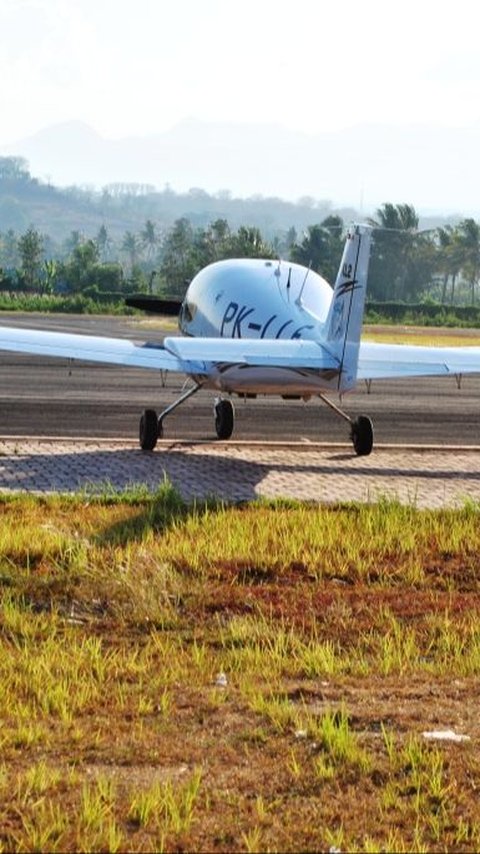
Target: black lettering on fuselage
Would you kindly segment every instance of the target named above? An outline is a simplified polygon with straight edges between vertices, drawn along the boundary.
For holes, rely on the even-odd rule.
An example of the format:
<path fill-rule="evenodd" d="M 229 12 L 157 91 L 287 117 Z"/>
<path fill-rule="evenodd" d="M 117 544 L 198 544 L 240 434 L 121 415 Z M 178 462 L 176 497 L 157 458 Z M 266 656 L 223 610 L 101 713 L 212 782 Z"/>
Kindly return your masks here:
<path fill-rule="evenodd" d="M 240 306 L 238 303 L 231 301 L 225 310 L 222 320 L 220 331 L 222 337 L 229 333 L 231 338 L 242 338 L 242 324 L 246 318 L 255 312 L 255 308 L 246 305 Z M 277 318 L 276 314 L 269 317 L 263 325 L 259 322 L 250 321 L 247 328 L 256 332 L 260 332 L 260 338 L 264 339 L 269 329 Z M 297 329 L 290 335 L 291 339 L 301 339 L 303 330 L 315 328 L 312 324 L 306 324 L 296 328 Z M 280 318 L 280 326 L 274 338 L 279 339 L 284 332 L 294 322 L 291 318 L 283 323 Z"/>
<path fill-rule="evenodd" d="M 265 323 L 261 333 L 261 338 L 263 339 L 264 338 L 268 328 L 271 324 L 276 318 L 276 316 L 274 313 Z"/>
<path fill-rule="evenodd" d="M 286 327 L 293 323 L 293 320 L 289 320 L 284 323 L 283 324 L 278 331 L 276 336 L 276 340 L 280 338 L 282 333 Z"/>
<path fill-rule="evenodd" d="M 244 319 L 255 311 L 253 308 L 249 308 L 246 306 L 242 306 L 239 310 L 235 319 L 232 331 L 232 338 L 236 337 L 240 338 L 242 337 L 241 330 L 241 324 Z"/>
<path fill-rule="evenodd" d="M 291 338 L 292 340 L 297 339 L 301 339 L 301 334 L 302 330 L 307 329 L 312 329 L 315 327 L 312 325 L 304 325 L 300 327 L 292 334 Z"/>
<path fill-rule="evenodd" d="M 230 302 L 227 307 L 224 313 L 221 326 L 220 335 L 223 336 L 224 334 L 224 327 L 228 324 L 232 322 L 239 308 L 238 304 L 234 302 Z"/>

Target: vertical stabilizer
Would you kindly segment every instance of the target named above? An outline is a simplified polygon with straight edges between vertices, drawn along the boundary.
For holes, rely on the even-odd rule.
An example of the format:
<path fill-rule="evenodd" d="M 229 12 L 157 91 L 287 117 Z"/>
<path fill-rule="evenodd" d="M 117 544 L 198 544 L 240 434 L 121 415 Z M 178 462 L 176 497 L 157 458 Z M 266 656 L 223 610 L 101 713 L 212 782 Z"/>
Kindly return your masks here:
<path fill-rule="evenodd" d="M 338 390 L 342 392 L 354 387 L 356 380 L 361 329 L 362 328 L 371 244 L 371 227 L 364 225 L 355 225 L 348 231 L 342 258 L 336 280 L 331 304 L 326 322 L 326 336 L 325 345 L 333 356 L 339 360 L 340 367 Z"/>

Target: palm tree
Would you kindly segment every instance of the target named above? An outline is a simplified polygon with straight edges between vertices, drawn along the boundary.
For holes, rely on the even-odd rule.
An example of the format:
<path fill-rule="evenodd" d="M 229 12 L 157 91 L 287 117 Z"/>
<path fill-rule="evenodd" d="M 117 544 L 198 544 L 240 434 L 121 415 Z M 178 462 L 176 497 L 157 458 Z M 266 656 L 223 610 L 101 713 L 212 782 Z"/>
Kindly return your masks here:
<path fill-rule="evenodd" d="M 480 276 L 480 225 L 475 222 L 472 218 L 468 218 L 460 222 L 457 228 L 459 242 L 462 252 L 462 271 L 466 278 L 471 290 L 471 304 L 475 304 L 475 288 Z"/>
<path fill-rule="evenodd" d="M 106 260 L 111 242 L 106 226 L 103 223 L 96 236 L 95 241 L 102 263 Z"/>
<path fill-rule="evenodd" d="M 231 235 L 229 242 L 229 252 L 231 257 L 260 258 L 275 258 L 275 253 L 272 247 L 264 240 L 260 231 L 257 227 L 240 226 L 237 232 Z"/>
<path fill-rule="evenodd" d="M 19 263 L 18 240 L 16 235 L 13 229 L 8 229 L 6 233 L 2 235 L 1 246 L 1 257 L 0 255 L 1 265 L 7 269 L 14 269 Z"/>
<path fill-rule="evenodd" d="M 343 221 L 340 217 L 331 215 L 320 223 L 308 227 L 300 244 L 296 244 L 291 248 L 290 255 L 291 260 L 310 267 L 325 277 L 328 281 L 333 282 L 336 276 L 343 249 L 342 235 L 343 231 Z"/>
<path fill-rule="evenodd" d="M 190 222 L 187 218 L 183 217 L 176 220 L 166 237 L 162 252 L 162 261 L 159 271 L 165 283 L 166 292 L 170 296 L 176 296 L 183 298 L 187 284 L 193 277 L 198 270 L 196 259 L 195 234 Z"/>
<path fill-rule="evenodd" d="M 38 282 L 40 268 L 43 257 L 43 237 L 32 227 L 18 239 L 18 250 L 21 261 L 21 268 L 25 283 L 28 288 L 33 289 Z"/>
<path fill-rule="evenodd" d="M 447 294 L 448 279 L 451 278 L 451 288 L 450 301 L 452 305 L 454 301 L 456 280 L 462 266 L 462 248 L 458 230 L 449 225 L 442 227 L 437 228 L 436 233 L 438 242 L 437 253 L 437 261 L 438 267 L 443 275 L 442 294 L 441 300 L 442 304 L 446 304 Z"/>
<path fill-rule="evenodd" d="M 376 220 L 371 218 L 370 225 L 387 230 L 398 231 L 416 231 L 418 228 L 418 217 L 413 206 L 408 204 L 400 204 L 384 203 L 376 212 Z"/>
<path fill-rule="evenodd" d="M 315 224 L 307 227 L 300 244 L 295 244 L 292 248 L 290 256 L 292 261 L 311 267 L 315 272 L 322 272 L 324 262 L 328 255 L 327 240 L 327 234 L 320 224 Z"/>
<path fill-rule="evenodd" d="M 82 234 L 77 230 L 72 230 L 69 237 L 64 241 L 64 245 L 66 252 L 68 256 L 72 254 L 77 247 L 82 243 Z"/>
<path fill-rule="evenodd" d="M 417 240 L 416 233 L 418 226 L 418 217 L 413 206 L 408 204 L 399 204 L 385 203 L 376 212 L 376 218 L 369 221 L 378 231 L 375 235 L 375 243 L 369 278 L 369 287 L 375 297 L 385 300 L 392 299 L 404 299 L 407 293 L 416 290 L 417 282 L 409 282 L 410 263 Z"/>
<path fill-rule="evenodd" d="M 133 269 L 137 264 L 139 248 L 138 237 L 133 233 L 129 231 L 125 232 L 121 247 L 123 252 L 127 255 L 131 269 Z"/>
<path fill-rule="evenodd" d="M 208 257 L 208 262 L 217 260 L 225 257 L 228 252 L 229 243 L 231 236 L 230 228 L 226 219 L 222 218 L 218 218 L 210 223 L 204 235 Z"/>
<path fill-rule="evenodd" d="M 140 241 L 142 246 L 146 251 L 146 255 L 147 261 L 151 261 L 157 247 L 159 240 L 156 230 L 155 224 L 149 219 L 147 219 L 144 227 L 140 234 Z"/>

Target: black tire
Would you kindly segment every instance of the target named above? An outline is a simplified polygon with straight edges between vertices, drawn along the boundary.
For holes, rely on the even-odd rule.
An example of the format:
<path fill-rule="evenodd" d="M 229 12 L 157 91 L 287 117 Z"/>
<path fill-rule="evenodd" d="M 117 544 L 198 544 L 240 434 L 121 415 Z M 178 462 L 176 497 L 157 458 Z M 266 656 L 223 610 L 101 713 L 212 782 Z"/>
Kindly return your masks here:
<path fill-rule="evenodd" d="M 156 411 L 151 409 L 146 409 L 141 415 L 139 429 L 139 440 L 141 449 L 147 451 L 152 451 L 156 446 L 158 435 L 158 419 Z"/>
<path fill-rule="evenodd" d="M 351 437 L 355 453 L 359 456 L 365 456 L 371 453 L 373 445 L 373 427 L 372 422 L 368 416 L 360 416 L 352 423 L 351 432 Z"/>
<path fill-rule="evenodd" d="M 220 400 L 215 406 L 215 427 L 218 439 L 225 440 L 229 439 L 231 437 L 234 427 L 234 408 L 232 402 L 229 400 Z"/>

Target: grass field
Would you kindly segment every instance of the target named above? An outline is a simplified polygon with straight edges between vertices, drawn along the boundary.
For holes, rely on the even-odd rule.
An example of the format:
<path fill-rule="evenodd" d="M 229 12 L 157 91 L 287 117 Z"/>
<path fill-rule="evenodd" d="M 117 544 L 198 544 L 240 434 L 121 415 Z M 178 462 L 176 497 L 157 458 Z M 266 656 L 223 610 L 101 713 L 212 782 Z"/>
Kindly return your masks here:
<path fill-rule="evenodd" d="M 0 845 L 6 851 L 186 851 L 349 850 L 366 851 L 471 851 L 480 849 L 480 738 L 479 508 L 469 504 L 459 511 L 423 512 L 394 503 L 317 507 L 284 502 L 228 507 L 213 503 L 188 507 L 166 483 L 153 498 L 134 490 L 122 499 L 18 497 L 0 502 L 1 655 L 0 660 Z M 425 739 L 423 731 L 451 729 L 470 738 L 459 743 Z"/>
<path fill-rule="evenodd" d="M 475 328 L 467 328 L 461 329 L 442 327 L 425 327 L 396 325 L 386 326 L 364 325 L 361 339 L 380 343 L 399 344 L 412 344 L 426 346 L 441 346 L 445 347 L 466 346 L 480 346 L 480 331 Z"/>

